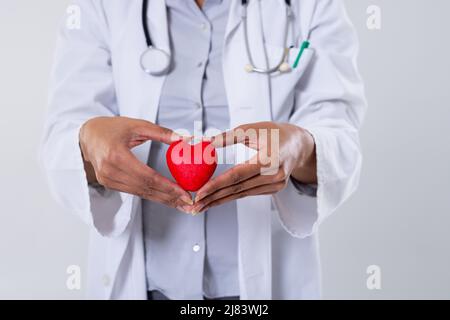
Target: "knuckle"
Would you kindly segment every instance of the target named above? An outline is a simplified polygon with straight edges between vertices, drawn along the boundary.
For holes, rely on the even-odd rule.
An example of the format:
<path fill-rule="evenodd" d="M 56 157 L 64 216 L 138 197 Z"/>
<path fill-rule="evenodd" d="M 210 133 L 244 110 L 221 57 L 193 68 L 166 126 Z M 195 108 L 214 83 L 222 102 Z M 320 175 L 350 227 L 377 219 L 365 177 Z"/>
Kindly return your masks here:
<path fill-rule="evenodd" d="M 105 169 L 106 164 L 107 165 L 105 160 L 102 160 L 98 162 L 96 168 L 95 167 L 95 171 L 97 175 L 102 175 Z"/>
<path fill-rule="evenodd" d="M 109 181 L 105 176 L 101 175 L 97 175 L 97 179 L 98 183 L 104 187 L 109 188 L 111 187 L 111 185 Z"/>
<path fill-rule="evenodd" d="M 154 186 L 155 184 L 155 180 L 153 176 L 146 176 L 142 179 L 145 181 L 143 181 L 146 188 L 150 188 Z"/>
<path fill-rule="evenodd" d="M 241 178 L 241 174 L 237 171 L 235 170 L 230 173 L 230 178 L 233 183 L 237 183 L 240 182 Z"/>
<path fill-rule="evenodd" d="M 165 201 L 165 205 L 169 206 L 170 207 L 174 208 L 178 206 L 178 203 L 177 198 L 171 198 L 166 200 Z"/>
<path fill-rule="evenodd" d="M 172 130 L 167 128 L 163 128 L 162 130 L 163 134 L 168 135 L 170 136 L 173 132 Z"/>
<path fill-rule="evenodd" d="M 161 131 L 160 132 L 163 137 L 171 138 L 171 137 L 173 133 L 173 131 L 167 128 L 163 127 L 161 127 Z"/>
<path fill-rule="evenodd" d="M 243 192 L 239 194 L 238 197 L 240 199 L 250 196 L 249 195 L 247 192 Z"/>
<path fill-rule="evenodd" d="M 184 190 L 183 190 L 177 185 L 170 185 L 168 191 L 169 189 L 170 194 L 178 197 L 182 197 L 184 194 Z"/>
<path fill-rule="evenodd" d="M 151 200 L 151 201 L 155 200 L 154 193 L 155 192 L 151 189 L 144 189 L 146 190 L 138 191 L 137 195 L 142 198 L 144 199 Z"/>
<path fill-rule="evenodd" d="M 99 174 L 96 175 L 98 183 L 103 186 L 106 186 L 106 182 L 103 176 Z"/>
<path fill-rule="evenodd" d="M 143 192 L 136 192 L 135 195 L 142 199 L 146 199 L 148 198 L 147 195 Z"/>
<path fill-rule="evenodd" d="M 178 206 L 178 199 L 179 201 L 178 197 L 174 197 L 170 199 L 169 198 L 169 203 L 171 207 L 174 207 Z"/>
<path fill-rule="evenodd" d="M 100 176 L 104 178 L 109 177 L 111 177 L 113 175 L 113 171 L 109 165 L 105 163 L 102 163 L 100 167 L 98 172 Z"/>
<path fill-rule="evenodd" d="M 282 181 L 287 180 L 288 177 L 286 172 L 284 168 L 280 168 L 278 172 L 275 177 L 276 181 Z"/>
<path fill-rule="evenodd" d="M 237 184 L 235 185 L 231 188 L 231 192 L 234 194 L 240 193 L 243 189 L 243 185 L 241 184 Z"/>
<path fill-rule="evenodd" d="M 220 201 L 221 197 L 221 196 L 217 194 L 218 195 L 212 195 L 206 199 L 205 199 L 201 201 L 201 205 L 206 206 L 208 206 L 215 202 Z"/>
<path fill-rule="evenodd" d="M 107 163 L 116 163 L 120 161 L 120 153 L 114 150 L 110 150 L 106 155 L 105 159 Z"/>

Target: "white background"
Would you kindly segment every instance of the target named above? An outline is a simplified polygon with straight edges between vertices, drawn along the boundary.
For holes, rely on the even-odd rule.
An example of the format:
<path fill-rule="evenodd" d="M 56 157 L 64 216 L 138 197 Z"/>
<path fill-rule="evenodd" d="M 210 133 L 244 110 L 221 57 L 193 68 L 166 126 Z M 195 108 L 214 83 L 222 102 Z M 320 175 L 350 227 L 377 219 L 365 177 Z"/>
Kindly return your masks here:
<path fill-rule="evenodd" d="M 326 221 L 321 230 L 324 298 L 389 298 L 450 298 L 450 59 L 450 48 L 448 39 L 450 4 L 447 0 L 428 1 L 422 0 L 346 0 L 347 7 L 361 38 L 360 67 L 366 83 L 370 109 L 361 135 L 365 159 L 359 191 L 336 214 Z M 58 25 L 65 12 L 67 1 L 47 0 L 0 0 L 0 135 L 1 139 L 0 194 L 0 298 L 40 298 L 77 299 L 83 297 L 84 283 L 81 291 L 69 291 L 66 287 L 66 267 L 75 263 L 85 271 L 88 238 L 87 228 L 75 217 L 56 205 L 51 198 L 37 163 L 37 150 L 46 104 L 47 84 Z M 380 265 L 382 272 L 382 290 L 372 292 L 366 288 L 366 267 L 373 264 Z M 366 9 L 373 3 L 382 8 L 382 30 L 371 31 L 366 28 Z"/>

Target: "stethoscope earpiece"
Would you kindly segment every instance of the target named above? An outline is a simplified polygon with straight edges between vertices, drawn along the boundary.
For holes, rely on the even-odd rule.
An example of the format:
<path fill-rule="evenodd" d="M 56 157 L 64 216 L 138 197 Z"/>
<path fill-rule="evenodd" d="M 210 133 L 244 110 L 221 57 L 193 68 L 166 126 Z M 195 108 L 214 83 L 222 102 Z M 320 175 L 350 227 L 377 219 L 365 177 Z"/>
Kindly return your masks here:
<path fill-rule="evenodd" d="M 280 65 L 279 70 L 282 73 L 286 73 L 291 71 L 292 69 L 290 65 L 286 62 L 284 62 Z"/>

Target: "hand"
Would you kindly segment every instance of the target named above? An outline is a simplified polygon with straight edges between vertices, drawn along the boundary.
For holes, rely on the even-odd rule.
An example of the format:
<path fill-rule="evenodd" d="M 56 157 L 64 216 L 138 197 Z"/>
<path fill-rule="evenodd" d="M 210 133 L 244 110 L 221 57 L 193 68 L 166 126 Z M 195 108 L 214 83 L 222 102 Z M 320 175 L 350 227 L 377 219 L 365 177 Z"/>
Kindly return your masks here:
<path fill-rule="evenodd" d="M 198 191 L 195 200 L 195 204 L 190 211 L 194 214 L 204 211 L 211 207 L 248 196 L 275 194 L 286 187 L 288 180 L 291 176 L 297 180 L 306 183 L 313 183 L 317 182 L 316 169 L 315 146 L 313 137 L 306 130 L 291 124 L 279 124 L 272 122 L 262 122 L 242 126 L 213 138 L 213 144 L 217 147 L 224 147 L 232 144 L 243 143 L 248 147 L 258 151 L 257 155 L 245 163 L 237 165 L 219 176 L 211 180 Z"/>
<path fill-rule="evenodd" d="M 177 184 L 162 176 L 145 164 L 139 161 L 130 150 L 135 147 L 149 140 L 157 141 L 169 144 L 180 139 L 172 130 L 158 126 L 147 121 L 120 117 L 98 117 L 88 121 L 82 126 L 79 136 L 80 146 L 84 160 L 89 183 L 97 182 L 106 188 L 135 195 L 145 199 L 157 202 L 184 211 L 183 207 L 193 204 L 190 194 L 180 188 Z"/>

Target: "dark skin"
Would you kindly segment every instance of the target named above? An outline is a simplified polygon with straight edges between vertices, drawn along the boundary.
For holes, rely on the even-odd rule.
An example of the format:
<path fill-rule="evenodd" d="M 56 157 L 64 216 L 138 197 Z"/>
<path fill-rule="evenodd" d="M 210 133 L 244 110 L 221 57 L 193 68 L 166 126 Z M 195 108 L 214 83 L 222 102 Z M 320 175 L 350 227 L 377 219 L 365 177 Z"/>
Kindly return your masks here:
<path fill-rule="evenodd" d="M 274 194 L 284 189 L 291 177 L 306 184 L 317 183 L 315 145 L 313 137 L 305 130 L 293 124 L 269 122 L 261 122 L 241 126 L 228 133 L 217 136 L 212 140 L 217 148 L 239 143 L 258 151 L 257 155 L 245 163 L 237 165 L 217 177 L 212 179 L 197 192 L 195 203 L 192 207 L 191 213 L 196 214 L 215 206 L 221 205 L 227 202 L 250 196 Z M 271 143 L 270 139 L 261 143 L 254 139 L 248 139 L 249 136 L 232 134 L 245 131 L 254 130 L 257 134 L 257 138 L 262 134 L 276 129 L 280 137 Z M 277 144 L 276 150 L 273 143 Z"/>
<path fill-rule="evenodd" d="M 197 5 L 198 5 L 201 9 L 203 5 L 205 1 L 205 0 L 196 0 Z"/>
<path fill-rule="evenodd" d="M 195 214 L 230 201 L 250 196 L 274 194 L 284 189 L 290 177 L 304 183 L 317 183 L 315 145 L 311 135 L 305 130 L 297 126 L 286 123 L 264 122 L 249 124 L 237 128 L 230 133 L 214 137 L 213 142 L 217 148 L 239 143 L 259 151 L 255 161 L 237 165 L 210 181 L 198 191 L 194 204 L 189 193 L 183 190 L 177 185 L 137 159 L 131 151 L 131 149 L 149 140 L 170 144 L 182 138 L 171 130 L 143 120 L 120 117 L 98 117 L 88 121 L 82 126 L 79 136 L 80 146 L 85 163 L 87 178 L 90 183 L 98 183 L 109 189 L 136 195 L 142 198 L 164 204 L 187 213 Z M 263 169 L 268 163 L 260 155 L 272 155 L 274 147 L 269 143 L 259 143 L 232 135 L 233 132 L 251 129 L 260 133 L 261 129 L 270 130 L 277 130 L 279 134 L 276 167 L 272 173 L 265 175 Z"/>
<path fill-rule="evenodd" d="M 254 161 L 240 164 L 211 180 L 198 191 L 194 203 L 189 193 L 183 190 L 176 184 L 139 161 L 132 153 L 131 149 L 149 140 L 170 144 L 182 138 L 171 130 L 143 120 L 120 117 L 98 117 L 87 121 L 81 128 L 79 138 L 88 182 L 92 184 L 97 183 L 109 189 L 136 195 L 142 198 L 164 204 L 187 213 L 195 214 L 227 202 L 250 196 L 275 194 L 285 188 L 290 177 L 306 184 L 317 183 L 315 144 L 313 137 L 305 130 L 297 126 L 285 123 L 263 122 L 245 125 L 213 138 L 213 144 L 218 148 L 240 143 L 259 152 Z M 276 166 L 271 174 L 262 174 L 267 163 L 262 155 L 272 155 L 274 148 L 270 143 L 259 143 L 235 134 L 237 131 L 250 129 L 259 132 L 263 130 L 277 130 L 279 134 Z M 200 9 L 206 0 L 195 0 Z"/>
<path fill-rule="evenodd" d="M 86 122 L 82 127 L 79 134 L 80 148 L 82 152 L 88 183 L 98 183 L 109 189 L 136 195 L 142 198 L 160 203 L 187 212 L 186 206 L 193 204 L 191 195 L 182 189 L 175 183 L 164 177 L 137 159 L 131 151 L 131 149 L 149 140 L 156 141 L 169 144 L 180 139 L 172 130 L 158 126 L 147 121 L 120 117 L 97 117 Z"/>

